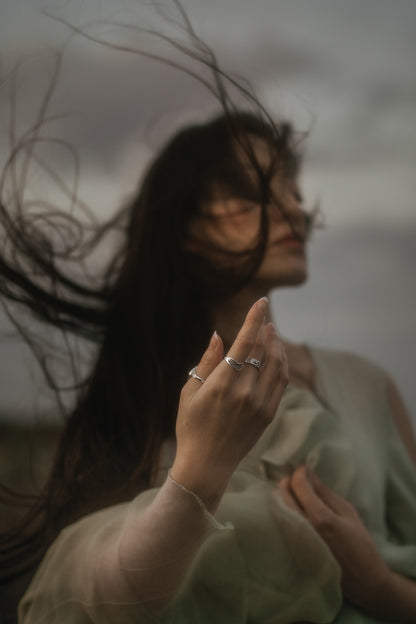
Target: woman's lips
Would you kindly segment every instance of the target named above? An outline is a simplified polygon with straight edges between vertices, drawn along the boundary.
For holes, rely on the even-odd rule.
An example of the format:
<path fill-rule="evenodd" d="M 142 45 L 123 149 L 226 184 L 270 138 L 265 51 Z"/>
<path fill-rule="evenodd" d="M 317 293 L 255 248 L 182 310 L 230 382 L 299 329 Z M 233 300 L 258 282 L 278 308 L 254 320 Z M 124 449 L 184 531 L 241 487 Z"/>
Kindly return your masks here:
<path fill-rule="evenodd" d="M 283 237 L 282 237 L 275 241 L 274 245 L 279 246 L 290 247 L 302 249 L 304 248 L 304 241 L 300 238 L 293 235 L 288 235 Z"/>

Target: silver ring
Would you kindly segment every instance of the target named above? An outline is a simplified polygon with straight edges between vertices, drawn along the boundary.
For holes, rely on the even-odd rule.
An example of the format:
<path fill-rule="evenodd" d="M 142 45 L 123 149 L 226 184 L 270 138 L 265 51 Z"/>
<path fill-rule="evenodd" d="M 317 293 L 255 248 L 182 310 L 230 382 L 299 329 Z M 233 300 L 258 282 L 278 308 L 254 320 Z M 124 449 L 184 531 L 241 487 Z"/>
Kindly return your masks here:
<path fill-rule="evenodd" d="M 235 370 L 238 371 L 244 366 L 244 362 L 240 362 L 232 358 L 233 357 L 226 356 L 224 359 L 229 366 Z"/>
<path fill-rule="evenodd" d="M 202 383 L 206 380 L 205 379 L 199 376 L 196 372 L 197 367 L 195 366 L 189 371 L 188 376 L 193 378 L 196 379 Z"/>
<path fill-rule="evenodd" d="M 260 360 L 253 358 L 246 358 L 245 361 L 245 363 L 247 363 L 255 367 L 259 370 L 261 368 L 262 364 L 260 361 Z"/>

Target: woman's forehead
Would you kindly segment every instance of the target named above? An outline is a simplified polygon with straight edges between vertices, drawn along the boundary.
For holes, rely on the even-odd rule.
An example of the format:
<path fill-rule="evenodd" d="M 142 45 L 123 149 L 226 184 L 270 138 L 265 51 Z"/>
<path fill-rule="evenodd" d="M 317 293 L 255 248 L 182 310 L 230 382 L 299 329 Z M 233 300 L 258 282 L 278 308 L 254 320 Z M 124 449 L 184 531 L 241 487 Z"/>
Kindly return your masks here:
<path fill-rule="evenodd" d="M 258 188 L 258 184 L 266 183 L 276 187 L 298 187 L 298 171 L 294 171 L 288 166 L 288 162 L 285 153 L 279 151 L 277 146 L 268 139 L 251 135 L 245 139 L 245 143 L 238 144 L 236 148 L 237 156 L 243 171 L 255 188 Z"/>
<path fill-rule="evenodd" d="M 266 187 L 275 192 L 282 191 L 283 187 L 287 188 L 287 183 L 296 184 L 296 178 L 287 169 L 284 153 L 279 153 L 278 147 L 269 137 L 262 137 L 253 133 L 247 133 L 234 138 L 232 150 L 219 166 L 215 168 L 207 186 L 204 199 L 209 201 L 234 197 L 244 197 L 258 200 L 259 195 L 263 196 Z"/>
<path fill-rule="evenodd" d="M 256 164 L 263 170 L 266 171 L 277 164 L 276 161 L 277 153 L 276 148 L 272 146 L 270 141 L 268 141 L 264 138 L 251 134 L 250 135 L 244 136 L 242 140 L 237 143 L 236 148 L 236 154 L 242 165 L 249 170 L 255 171 Z"/>

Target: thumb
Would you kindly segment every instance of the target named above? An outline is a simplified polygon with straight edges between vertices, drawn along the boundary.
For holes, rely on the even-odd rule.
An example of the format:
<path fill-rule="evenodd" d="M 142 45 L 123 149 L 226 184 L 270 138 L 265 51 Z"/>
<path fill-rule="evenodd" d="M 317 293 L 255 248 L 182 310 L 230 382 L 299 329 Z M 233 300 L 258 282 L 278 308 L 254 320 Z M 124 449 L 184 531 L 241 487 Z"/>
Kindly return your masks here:
<path fill-rule="evenodd" d="M 349 511 L 351 507 L 350 503 L 339 495 L 332 489 L 322 481 L 314 471 L 310 471 L 310 479 L 315 490 L 322 500 L 336 513 L 340 515 L 344 515 Z"/>

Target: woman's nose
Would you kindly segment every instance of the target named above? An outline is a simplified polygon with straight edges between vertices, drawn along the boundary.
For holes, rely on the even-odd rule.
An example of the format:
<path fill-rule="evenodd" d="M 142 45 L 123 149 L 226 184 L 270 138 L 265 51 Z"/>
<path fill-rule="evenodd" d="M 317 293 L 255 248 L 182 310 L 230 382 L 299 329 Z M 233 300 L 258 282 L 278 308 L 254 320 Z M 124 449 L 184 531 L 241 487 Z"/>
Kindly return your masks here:
<path fill-rule="evenodd" d="M 295 198 L 283 200 L 282 201 L 274 199 L 269 205 L 269 213 L 271 218 L 275 220 L 279 220 L 284 219 L 289 217 L 294 220 L 299 221 L 299 223 L 303 222 L 305 218 L 305 212 L 301 201 Z"/>
<path fill-rule="evenodd" d="M 272 201 L 269 205 L 269 215 L 271 222 L 278 224 L 279 223 L 287 222 L 291 228 L 295 231 L 297 235 L 303 238 L 307 236 L 309 225 L 309 220 L 308 215 L 303 208 L 303 205 L 301 201 L 294 198 L 292 200 L 283 202 Z"/>

